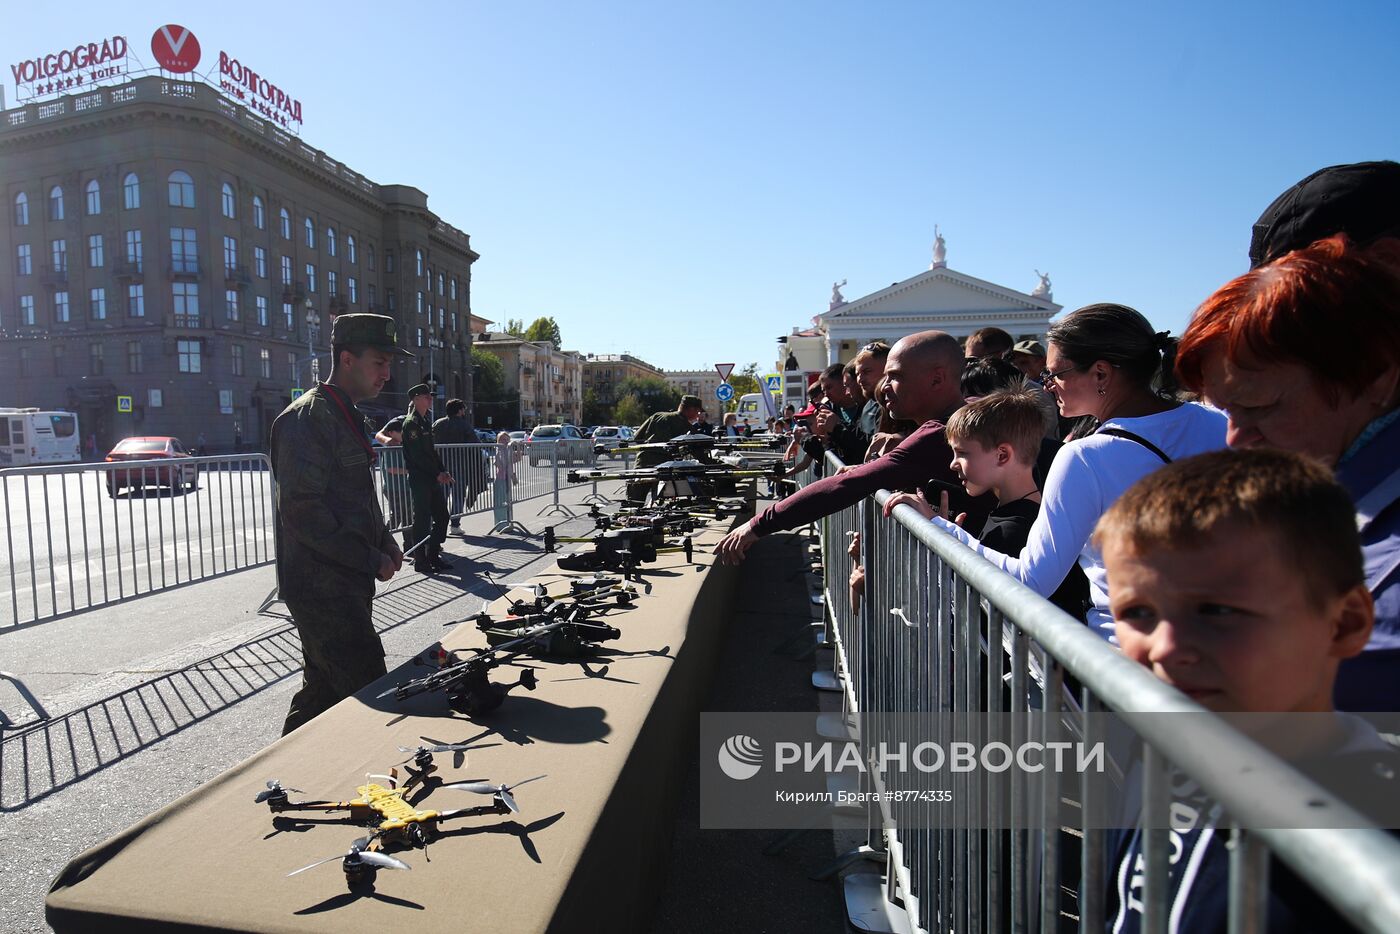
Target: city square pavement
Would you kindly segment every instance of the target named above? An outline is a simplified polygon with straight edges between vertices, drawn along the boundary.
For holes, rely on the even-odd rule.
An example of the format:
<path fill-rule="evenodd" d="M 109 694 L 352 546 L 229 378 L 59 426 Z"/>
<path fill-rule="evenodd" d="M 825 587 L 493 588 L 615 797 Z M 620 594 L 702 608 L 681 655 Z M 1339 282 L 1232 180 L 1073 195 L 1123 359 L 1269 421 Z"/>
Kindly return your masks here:
<path fill-rule="evenodd" d="M 0 747 L 0 846 L 11 855 L 0 930 L 44 932 L 43 899 L 51 879 L 69 859 L 239 762 L 277 738 L 290 697 L 299 684 L 300 648 L 283 604 L 267 601 L 274 588 L 274 571 L 267 565 L 0 634 L 0 668 L 24 678 L 52 717 L 45 728 L 4 732 Z M 789 929 L 795 917 L 813 931 L 844 928 L 838 888 L 805 878 L 832 853 L 832 834 L 814 832 L 776 858 L 758 855 L 769 834 L 699 832 L 697 788 L 691 786 L 682 802 L 672 860 L 672 881 L 662 899 L 657 931 L 699 925 L 711 886 L 728 877 L 723 905 L 711 905 L 711 920 L 740 921 L 759 930 Z M 540 497 L 515 505 L 515 516 L 533 535 L 490 535 L 491 515 L 466 516 L 444 549 L 457 565 L 452 573 L 429 577 L 406 571 L 380 586 L 373 613 L 392 670 L 500 593 L 487 576 L 505 585 L 522 582 L 551 562 L 538 545 L 544 526 L 559 524 L 561 533 L 584 532 L 590 522 L 540 513 L 552 500 Z M 764 593 L 764 603 L 741 605 L 708 709 L 817 709 L 817 697 L 808 684 L 812 661 L 796 658 L 810 622 L 809 585 L 795 536 L 780 536 L 756 550 L 744 571 L 743 593 Z M 21 722 L 29 713 L 11 687 L 0 684 L 0 708 Z M 569 488 L 561 494 L 562 504 L 581 514 L 588 488 Z M 748 882 L 735 885 L 726 867 L 742 865 Z M 217 827 L 210 827 L 210 846 L 218 847 Z M 786 613 L 773 607 L 786 594 Z"/>

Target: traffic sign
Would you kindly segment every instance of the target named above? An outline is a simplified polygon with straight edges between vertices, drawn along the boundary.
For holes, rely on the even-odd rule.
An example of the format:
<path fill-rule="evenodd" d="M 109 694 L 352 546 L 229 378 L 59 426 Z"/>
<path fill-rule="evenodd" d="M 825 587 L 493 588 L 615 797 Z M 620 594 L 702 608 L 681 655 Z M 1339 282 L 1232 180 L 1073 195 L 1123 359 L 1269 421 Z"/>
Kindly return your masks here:
<path fill-rule="evenodd" d="M 735 363 L 716 363 L 715 368 L 719 375 L 722 381 L 727 382 L 730 375 L 735 367 Z"/>
<path fill-rule="evenodd" d="M 129 395 L 119 395 L 117 398 L 117 411 L 120 413 L 133 413 L 133 397 Z"/>
<path fill-rule="evenodd" d="M 782 393 L 782 378 L 780 374 L 773 373 L 764 375 L 765 389 L 770 392 L 777 393 Z"/>
<path fill-rule="evenodd" d="M 294 401 L 300 397 L 304 393 L 305 389 L 298 387 L 294 387 L 291 391 L 291 399 Z"/>
<path fill-rule="evenodd" d="M 735 392 L 731 384 L 724 382 L 717 386 L 715 390 L 715 396 L 721 403 L 726 403 L 733 399 Z"/>

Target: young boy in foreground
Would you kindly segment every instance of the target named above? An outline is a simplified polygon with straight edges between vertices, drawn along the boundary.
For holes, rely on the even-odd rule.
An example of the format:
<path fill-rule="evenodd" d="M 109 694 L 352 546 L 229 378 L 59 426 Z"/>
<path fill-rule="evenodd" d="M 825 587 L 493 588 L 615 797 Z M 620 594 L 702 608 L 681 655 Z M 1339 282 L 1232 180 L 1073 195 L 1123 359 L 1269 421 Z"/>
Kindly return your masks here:
<path fill-rule="evenodd" d="M 1033 474 L 1045 428 L 1036 395 L 1025 389 L 1004 389 L 975 399 L 956 411 L 946 424 L 945 435 L 953 452 L 952 468 L 970 497 L 992 492 L 998 500 L 976 537 L 988 547 L 1005 554 L 1019 554 L 1040 509 L 1040 489 Z M 1082 618 L 1088 594 L 1087 580 L 1077 565 L 1049 599 L 1067 612 Z M 885 508 L 887 513 L 900 503 L 911 505 L 928 519 L 936 513 L 932 505 L 919 494 L 903 493 L 892 496 Z"/>
<path fill-rule="evenodd" d="M 1372 629 L 1373 615 L 1350 498 L 1324 467 L 1289 453 L 1257 449 L 1218 451 L 1175 462 L 1136 483 L 1100 519 L 1093 539 L 1104 555 L 1116 635 L 1123 654 L 1212 712 L 1324 715 L 1268 718 L 1268 735 L 1254 734 L 1290 763 L 1366 811 L 1370 802 L 1395 801 L 1400 792 L 1400 756 L 1360 717 L 1333 713 L 1332 695 L 1339 662 L 1362 651 Z M 1219 809 L 1190 779 L 1175 773 L 1168 891 L 1172 931 L 1209 932 L 1227 930 L 1229 832 Z M 1286 867 L 1275 860 L 1270 875 L 1268 932 L 1350 930 L 1350 926 Z M 1141 828 L 1110 839 L 1110 892 L 1105 916 L 1111 932 L 1137 932 L 1144 917 Z"/>

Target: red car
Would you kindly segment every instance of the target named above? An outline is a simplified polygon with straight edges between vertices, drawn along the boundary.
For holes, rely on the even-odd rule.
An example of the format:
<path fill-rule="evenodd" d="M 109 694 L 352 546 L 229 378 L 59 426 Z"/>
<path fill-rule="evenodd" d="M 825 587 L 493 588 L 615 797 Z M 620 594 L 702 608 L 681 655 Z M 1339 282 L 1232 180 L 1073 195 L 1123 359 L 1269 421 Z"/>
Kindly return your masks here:
<path fill-rule="evenodd" d="M 108 471 L 106 480 L 107 492 L 114 497 L 122 488 L 142 489 L 146 486 L 166 486 L 172 489 L 179 487 L 194 492 L 198 483 L 198 466 L 174 462 L 193 457 L 177 438 L 160 436 L 129 438 L 120 441 L 104 460 L 110 463 L 125 463 L 133 461 L 173 461 L 141 468 L 119 468 Z"/>

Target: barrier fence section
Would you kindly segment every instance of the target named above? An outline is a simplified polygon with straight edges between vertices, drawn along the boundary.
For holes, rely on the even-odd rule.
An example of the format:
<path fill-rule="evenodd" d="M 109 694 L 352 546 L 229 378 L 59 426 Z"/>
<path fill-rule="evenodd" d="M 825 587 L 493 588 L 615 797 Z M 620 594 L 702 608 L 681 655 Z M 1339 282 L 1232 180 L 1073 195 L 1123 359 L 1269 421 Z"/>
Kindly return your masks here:
<path fill-rule="evenodd" d="M 1383 829 L 1244 829 L 1228 815 L 1248 815 L 1254 828 L 1270 826 L 1258 802 L 1266 797 L 1294 817 L 1321 806 L 1365 824 L 1348 806 L 1216 716 L 1200 717 L 1200 708 L 1121 655 L 1088 628 L 936 528 L 908 505 L 882 516 L 889 490 L 822 520 L 824 595 L 837 675 L 847 711 L 860 714 L 858 740 L 865 758 L 882 742 L 897 743 L 892 721 L 901 713 L 1056 713 L 1026 722 L 1083 725 L 1082 712 L 1194 713 L 1198 716 L 1138 718 L 1132 722 L 1144 743 L 1141 797 L 1148 814 L 1166 815 L 1169 765 L 1195 780 L 1224 808 L 1230 837 L 1229 930 L 1235 932 L 1265 931 L 1270 852 L 1364 931 L 1400 932 L 1400 844 Z M 1015 826 L 1060 826 L 1059 832 L 941 829 L 934 818 L 945 805 L 898 798 L 866 806 L 872 844 L 886 853 L 886 898 L 917 932 L 1104 930 L 1108 861 L 1103 830 L 1088 830 L 1099 792 L 1087 782 L 1080 788 L 1049 785 L 1037 801 L 1014 787 L 1008 798 L 986 800 L 974 776 L 954 776 L 953 804 L 964 817 L 996 812 L 1016 816 Z M 1167 932 L 1168 928 L 1169 831 L 1147 829 L 1142 931 Z M 847 551 L 856 532 L 866 581 L 858 609 L 853 609 L 847 582 L 856 562 Z M 862 774 L 866 791 L 885 791 L 876 769 Z M 1065 819 L 1067 801 L 1083 820 Z M 828 476 L 842 463 L 828 454 Z"/>
<path fill-rule="evenodd" d="M 93 608 L 266 563 L 274 560 L 272 477 L 266 455 L 250 454 L 124 462 L 0 469 L 0 497 L 4 511 L 5 592 L 0 593 L 0 630 Z"/>

